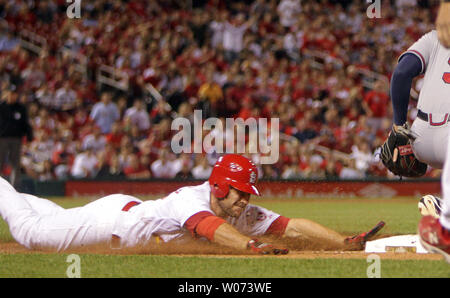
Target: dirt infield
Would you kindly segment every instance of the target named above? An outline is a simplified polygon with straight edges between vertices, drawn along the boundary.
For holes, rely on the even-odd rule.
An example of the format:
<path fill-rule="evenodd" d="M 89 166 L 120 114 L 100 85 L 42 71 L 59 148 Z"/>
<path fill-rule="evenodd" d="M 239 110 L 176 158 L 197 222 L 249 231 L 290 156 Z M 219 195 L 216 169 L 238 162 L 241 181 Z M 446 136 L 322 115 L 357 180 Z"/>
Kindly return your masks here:
<path fill-rule="evenodd" d="M 245 257 L 262 258 L 267 256 L 254 254 L 246 252 L 228 249 L 219 248 L 212 245 L 206 245 L 190 244 L 181 246 L 177 245 L 169 245 L 165 244 L 158 247 L 151 247 L 131 249 L 112 249 L 97 247 L 74 249 L 65 253 L 81 253 L 113 255 L 167 255 L 183 257 L 198 257 L 231 258 Z M 370 254 L 363 251 L 334 251 L 312 250 L 291 250 L 288 255 L 276 256 L 280 258 L 295 259 L 313 259 L 326 258 L 349 259 L 366 259 Z M 409 252 L 396 253 L 394 252 L 376 254 L 382 259 L 401 260 L 442 260 L 442 256 L 438 254 L 420 254 Z M 0 254 L 20 254 L 55 253 L 52 251 L 30 250 L 13 241 L 8 243 L 0 243 Z"/>

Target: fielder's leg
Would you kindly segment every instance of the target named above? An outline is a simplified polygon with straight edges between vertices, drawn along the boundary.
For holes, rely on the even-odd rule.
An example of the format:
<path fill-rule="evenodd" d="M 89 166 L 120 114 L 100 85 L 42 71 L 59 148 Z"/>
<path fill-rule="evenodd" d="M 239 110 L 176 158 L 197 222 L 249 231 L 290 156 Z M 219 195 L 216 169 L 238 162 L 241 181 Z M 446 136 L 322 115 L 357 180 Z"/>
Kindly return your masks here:
<path fill-rule="evenodd" d="M 443 197 L 441 216 L 438 218 L 431 216 L 425 216 L 420 220 L 418 228 L 421 243 L 429 252 L 438 253 L 444 256 L 445 260 L 450 264 L 450 150 L 447 150 L 446 157 L 444 164 L 441 182 Z"/>
<path fill-rule="evenodd" d="M 450 149 L 448 149 L 450 145 L 450 137 L 447 141 L 447 149 L 444 163 L 441 180 L 442 194 L 443 195 L 442 202 L 442 206 L 441 215 L 439 221 L 442 226 L 448 230 L 450 230 Z"/>
<path fill-rule="evenodd" d="M 441 181 L 442 189 L 443 192 L 442 205 L 441 215 L 440 216 L 439 221 L 442 226 L 448 230 L 450 230 L 450 150 L 448 150 L 447 153 L 446 161 L 444 165 Z"/>

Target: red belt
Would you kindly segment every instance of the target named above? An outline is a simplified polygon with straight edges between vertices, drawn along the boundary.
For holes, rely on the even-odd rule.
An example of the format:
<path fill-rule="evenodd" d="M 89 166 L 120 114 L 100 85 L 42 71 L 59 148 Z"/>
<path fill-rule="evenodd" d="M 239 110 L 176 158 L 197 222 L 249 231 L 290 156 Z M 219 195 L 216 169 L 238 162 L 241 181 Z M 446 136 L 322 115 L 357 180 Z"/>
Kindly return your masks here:
<path fill-rule="evenodd" d="M 112 237 L 111 248 L 120 248 L 120 237 L 116 235 L 113 234 Z M 121 210 L 126 212 L 130 210 L 133 207 L 140 204 L 140 202 L 135 201 L 131 201 L 127 203 Z"/>
<path fill-rule="evenodd" d="M 130 211 L 128 210 L 135 206 L 140 204 L 140 202 L 135 201 L 131 201 L 127 203 L 122 209 L 122 211 Z"/>

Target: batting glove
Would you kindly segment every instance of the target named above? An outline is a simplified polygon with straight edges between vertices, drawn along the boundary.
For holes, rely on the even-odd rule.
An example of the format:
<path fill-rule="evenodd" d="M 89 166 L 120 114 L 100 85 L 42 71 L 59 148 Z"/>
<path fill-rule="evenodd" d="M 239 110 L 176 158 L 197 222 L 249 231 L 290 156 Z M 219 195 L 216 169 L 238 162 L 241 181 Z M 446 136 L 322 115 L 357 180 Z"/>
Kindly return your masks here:
<path fill-rule="evenodd" d="M 352 244 L 356 245 L 359 249 L 363 249 L 367 240 L 366 238 L 367 232 L 366 234 L 365 232 L 351 237 L 347 237 L 344 241 L 345 244 L 352 245 Z"/>
<path fill-rule="evenodd" d="M 345 238 L 344 243 L 350 245 L 355 245 L 359 247 L 359 249 L 364 249 L 365 245 L 366 242 L 374 237 L 374 235 L 378 233 L 385 225 L 385 221 L 380 221 L 377 225 L 373 227 L 370 231 L 361 233 L 361 234 L 350 237 Z"/>

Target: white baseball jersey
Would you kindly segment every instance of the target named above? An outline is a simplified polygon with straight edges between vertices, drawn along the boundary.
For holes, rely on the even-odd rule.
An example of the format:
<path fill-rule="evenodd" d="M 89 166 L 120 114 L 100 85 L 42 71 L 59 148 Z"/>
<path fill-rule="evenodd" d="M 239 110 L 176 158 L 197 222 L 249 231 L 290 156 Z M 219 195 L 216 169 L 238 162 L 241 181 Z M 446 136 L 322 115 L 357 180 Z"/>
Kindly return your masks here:
<path fill-rule="evenodd" d="M 138 244 L 145 244 L 152 235 L 157 235 L 165 242 L 185 236 L 189 231 L 185 228 L 185 223 L 194 216 L 202 212 L 214 213 L 210 205 L 210 184 L 207 182 L 197 186 L 190 186 L 181 188 L 162 199 L 145 201 L 129 210 L 129 212 L 122 212 L 117 221 L 113 234 L 120 237 L 123 245 L 128 246 L 134 246 Z M 280 215 L 261 207 L 248 204 L 245 209 L 238 218 L 229 218 L 226 220 L 242 233 L 255 236 L 264 234 L 273 222 Z"/>
<path fill-rule="evenodd" d="M 442 168 L 446 153 L 448 134 L 448 122 L 450 119 L 450 50 L 442 46 L 439 42 L 437 36 L 437 32 L 433 30 L 424 35 L 411 46 L 406 52 L 401 55 L 399 59 L 407 53 L 415 54 L 420 60 L 422 65 L 423 82 L 418 101 L 417 108 L 427 114 L 428 120 L 426 121 L 416 118 L 412 125 L 411 129 L 419 136 L 412 144 L 415 155 L 420 160 L 435 168 Z"/>
<path fill-rule="evenodd" d="M 208 212 L 214 214 L 210 207 L 210 190 L 208 182 L 195 186 L 181 188 L 162 199 L 147 201 L 143 202 L 136 197 L 119 194 L 110 195 L 99 199 L 81 207 L 65 209 L 48 200 L 39 198 L 29 195 L 18 193 L 7 181 L 0 177 L 0 214 L 7 223 L 15 240 L 28 248 L 65 250 L 69 248 L 99 244 L 110 244 L 114 235 L 120 237 L 120 243 L 122 247 L 129 247 L 148 244 L 152 236 L 158 236 L 164 241 L 179 239 L 183 236 L 190 233 L 184 224 L 201 212 Z M 227 219 L 229 223 L 242 233 L 255 236 L 264 234 L 273 222 L 279 215 L 264 208 L 248 204 L 246 208 L 240 217 Z M 141 203 L 124 212 L 123 208 L 131 202 Z"/>
<path fill-rule="evenodd" d="M 436 30 L 433 30 L 424 35 L 411 46 L 399 58 L 408 53 L 416 55 L 420 59 L 422 66 L 422 74 L 424 74 L 424 78 L 423 85 L 420 91 L 417 108 L 418 108 L 427 113 L 433 113 L 444 114 L 450 111 L 450 50 L 441 45 L 438 40 Z M 441 119 L 433 119 L 438 123 Z"/>

